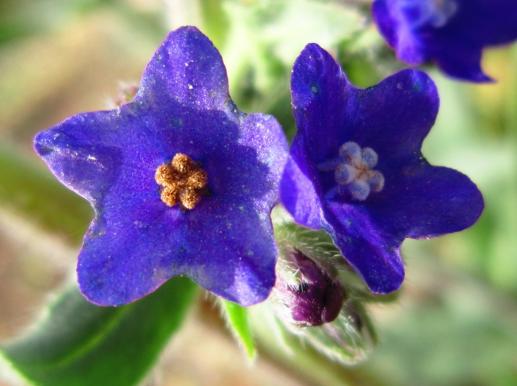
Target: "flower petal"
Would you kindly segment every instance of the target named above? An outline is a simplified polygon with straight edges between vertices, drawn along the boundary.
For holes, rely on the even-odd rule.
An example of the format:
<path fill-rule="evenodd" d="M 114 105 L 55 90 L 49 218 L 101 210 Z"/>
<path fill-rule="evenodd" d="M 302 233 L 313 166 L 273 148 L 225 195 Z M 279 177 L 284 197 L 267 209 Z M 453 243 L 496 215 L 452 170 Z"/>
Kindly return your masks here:
<path fill-rule="evenodd" d="M 307 45 L 296 60 L 293 68 L 291 82 L 292 106 L 298 130 L 304 135 L 306 147 L 311 159 L 318 162 L 335 157 L 336 148 L 342 135 L 346 109 L 349 83 L 340 67 L 329 53 L 315 43 Z"/>
<path fill-rule="evenodd" d="M 122 123 L 119 110 L 100 112 L 79 114 L 68 119 L 48 130 L 41 132 L 35 137 L 34 146 L 37 153 L 41 156 L 55 176 L 67 187 L 92 202 L 96 201 L 103 197 L 106 192 L 122 172 L 123 168 L 133 168 L 130 160 L 125 165 L 125 149 L 130 148 L 133 141 L 140 141 L 140 152 L 147 154 L 147 150 L 154 147 L 151 139 L 141 141 L 129 132 Z M 141 173 L 138 167 L 132 171 L 137 174 Z M 134 157 L 138 159 L 138 154 L 135 150 Z"/>
<path fill-rule="evenodd" d="M 397 239 L 405 237 L 419 238 L 436 236 L 459 231 L 471 226 L 475 223 L 481 214 L 484 206 L 482 195 L 476 186 L 468 177 L 453 169 L 442 167 L 434 167 L 421 159 L 410 164 L 406 164 L 400 170 L 394 170 L 386 176 L 386 184 L 383 191 L 377 195 L 373 195 L 364 206 L 370 214 L 376 225 L 386 233 L 394 235 Z"/>
<path fill-rule="evenodd" d="M 455 18 L 451 19 L 450 24 L 440 32 L 440 36 L 448 35 L 463 41 L 467 45 L 476 44 L 480 46 L 495 45 L 508 43 L 517 38 L 517 8 L 514 0 L 459 0 L 458 13 Z"/>
<path fill-rule="evenodd" d="M 431 60 L 436 61 L 441 69 L 449 75 L 461 79 L 476 82 L 488 82 L 493 80 L 485 74 L 481 68 L 481 59 L 483 47 L 507 43 L 517 39 L 517 8 L 514 0 L 454 0 L 455 10 L 443 25 L 435 26 L 426 22 L 422 15 L 422 7 L 429 6 L 428 2 L 409 2 L 405 0 L 375 0 L 372 9 L 375 21 L 381 33 L 387 41 L 395 50 L 399 59 L 411 65 L 418 65 Z"/>
<path fill-rule="evenodd" d="M 243 156 L 237 152 L 229 152 L 236 169 L 232 185 L 236 187 L 240 186 L 240 197 L 245 198 L 255 197 L 257 210 L 270 212 L 272 208 L 278 201 L 280 180 L 288 157 L 288 144 L 282 128 L 273 116 L 257 113 L 245 115 L 245 117 L 241 122 L 241 132 L 236 142 L 249 149 L 253 156 L 252 164 L 246 164 Z M 259 195 L 260 190 L 264 190 L 264 195 Z"/>
<path fill-rule="evenodd" d="M 200 208 L 205 212 L 199 220 L 188 218 L 185 230 L 193 247 L 191 257 L 185 262 L 190 265 L 187 274 L 202 286 L 220 296 L 245 306 L 255 304 L 266 299 L 275 283 L 275 266 L 277 253 L 270 216 L 270 210 L 264 211 L 257 211 L 255 202 L 248 200 L 240 202 L 227 202 L 215 204 L 209 208 Z M 191 232 L 194 228 L 197 232 Z"/>
<path fill-rule="evenodd" d="M 391 8 L 388 3 L 388 0 L 375 0 L 372 5 L 372 12 L 375 22 L 381 33 L 387 41 L 391 47 L 396 47 L 398 39 L 397 38 L 398 35 L 396 22 L 394 18 L 391 13 Z"/>
<path fill-rule="evenodd" d="M 387 78 L 375 86 L 365 89 L 356 89 L 348 95 L 347 102 L 349 106 L 347 113 L 347 119 L 342 130 L 346 133 L 346 140 L 355 142 L 363 147 L 367 146 L 372 148 L 377 152 L 380 162 L 389 158 L 404 158 L 419 153 L 422 143 L 435 121 L 439 106 L 439 99 L 436 86 L 429 76 L 422 72 L 415 70 L 403 70 Z"/>
<path fill-rule="evenodd" d="M 403 70 L 387 78 L 377 85 L 366 89 L 357 89 L 350 84 L 334 59 L 324 50 L 315 44 L 310 44 L 302 52 L 295 63 L 292 76 L 292 95 L 294 112 L 298 129 L 305 136 L 306 151 L 313 162 L 318 163 L 336 157 L 338 147 L 347 141 L 354 141 L 363 146 L 371 146 L 381 157 L 384 153 L 390 156 L 407 156 L 419 150 L 425 137 L 434 123 L 439 108 L 439 98 L 434 83 L 425 73 L 415 70 Z"/>
<path fill-rule="evenodd" d="M 307 158 L 303 142 L 304 138 L 298 134 L 292 143 L 290 153 L 291 156 L 287 163 L 281 180 L 280 191 L 281 202 L 294 218 L 297 223 L 315 229 L 321 228 L 321 221 L 322 211 L 320 195 L 318 193 L 318 179 L 316 173 L 312 172 L 313 166 Z"/>
<path fill-rule="evenodd" d="M 176 146 L 171 146 L 171 137 L 176 134 L 172 126 L 164 125 L 160 115 L 135 103 L 130 103 L 117 110 L 78 114 L 47 130 L 39 133 L 35 138 L 34 145 L 36 150 L 59 180 L 66 186 L 91 202 L 95 209 L 102 210 L 105 196 L 117 192 L 120 200 L 127 199 L 151 192 L 155 192 L 157 188 L 154 178 L 155 169 L 161 164 L 170 160 L 182 143 L 178 140 Z M 183 113 L 198 117 L 194 123 L 201 127 L 203 121 L 198 115 L 183 107 Z M 169 110 L 162 112 L 163 115 L 179 109 L 179 105 L 169 104 Z M 218 125 L 217 130 L 223 130 Z"/>
<path fill-rule="evenodd" d="M 397 8 L 396 0 L 375 0 L 372 6 L 372 11 L 375 22 L 387 42 L 396 52 L 397 58 L 411 65 L 419 65 L 431 58 L 420 36 L 412 31 L 409 24 L 401 18 L 401 13 Z"/>
<path fill-rule="evenodd" d="M 456 41 L 450 38 L 434 48 L 436 52 L 435 59 L 437 64 L 443 72 L 452 77 L 475 82 L 493 82 L 492 78 L 485 74 L 481 66 L 482 54 L 482 48 L 479 44 L 470 46 L 461 41 Z"/>
<path fill-rule="evenodd" d="M 182 104 L 203 109 L 226 109 L 231 102 L 229 98 L 228 81 L 225 66 L 219 53 L 210 40 L 195 27 L 182 27 L 170 33 L 155 54 L 147 66 L 142 79 L 137 99 L 152 103 L 162 103 L 168 100 L 173 99 Z"/>
<path fill-rule="evenodd" d="M 370 220 L 367 213 L 354 206 L 331 202 L 326 205 L 325 216 L 326 223 L 324 227 L 331 236 L 345 258 L 364 280 L 372 292 L 382 294 L 390 293 L 398 289 L 404 280 L 404 267 L 399 250 L 400 240 L 386 234 L 374 224 Z"/>
<path fill-rule="evenodd" d="M 244 305 L 250 305 L 266 299 L 274 283 L 274 268 L 276 257 L 276 250 L 268 217 L 269 213 L 258 213 L 249 202 L 226 202 L 213 198 L 205 199 L 195 210 L 186 213 L 176 209 L 169 210 L 160 202 L 149 202 L 140 206 L 134 206 L 132 210 L 111 207 L 107 204 L 105 213 L 100 213 L 88 232 L 79 258 L 78 275 L 81 291 L 92 302 L 101 305 L 120 305 L 134 301 L 153 291 L 172 276 L 186 274 L 205 288 L 221 296 Z"/>

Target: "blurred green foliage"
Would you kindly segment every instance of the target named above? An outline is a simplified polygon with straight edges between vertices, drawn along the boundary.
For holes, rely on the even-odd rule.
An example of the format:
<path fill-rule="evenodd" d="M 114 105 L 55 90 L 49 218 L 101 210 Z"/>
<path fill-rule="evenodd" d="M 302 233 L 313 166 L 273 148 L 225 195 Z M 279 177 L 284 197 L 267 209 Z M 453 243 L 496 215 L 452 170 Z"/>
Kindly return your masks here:
<path fill-rule="evenodd" d="M 80 240 L 90 218 L 92 211 L 87 203 L 79 197 L 71 192 L 66 190 L 50 175 L 44 172 L 44 169 L 26 157 L 0 144 L 0 173 L 2 180 L 0 187 L 0 199 L 4 207 L 30 216 L 31 221 L 52 231 L 63 235 L 71 241 L 76 242 Z"/>
<path fill-rule="evenodd" d="M 139 302 L 116 308 L 97 307 L 86 301 L 75 286 L 68 290 L 49 307 L 48 316 L 41 321 L 36 330 L 19 340 L 0 348 L 0 355 L 23 375 L 30 384 L 44 386 L 89 386 L 96 385 L 127 386 L 139 384 L 152 366 L 163 348 L 172 335 L 179 331 L 189 306 L 196 291 L 196 287 L 189 279 L 179 277 L 169 281 L 157 291 Z"/>
<path fill-rule="evenodd" d="M 83 0 L 14 0 L 0 2 L 0 210 L 9 210 L 50 232 L 65 235 L 68 242 L 77 243 L 91 216 L 91 211 L 84 202 L 57 184 L 31 153 L 31 137 L 37 131 L 77 111 L 102 108 L 106 95 L 114 94 L 117 80 L 137 79 L 146 61 L 171 25 L 196 24 L 209 35 L 220 49 L 228 69 L 232 95 L 239 106 L 248 111 L 263 111 L 277 115 L 290 137 L 295 129 L 290 109 L 289 80 L 292 61 L 307 42 L 317 42 L 339 58 L 352 81 L 362 87 L 369 86 L 401 67 L 379 36 L 360 1 L 282 0 L 119 1 Z M 285 365 L 302 375 L 324 373 L 318 380 L 342 379 L 351 384 L 366 385 L 420 386 L 445 384 L 453 386 L 480 385 L 517 385 L 517 363 L 515 359 L 517 328 L 517 142 L 517 50 L 515 46 L 487 52 L 485 66 L 498 82 L 492 85 L 472 85 L 450 80 L 428 67 L 437 83 L 441 98 L 441 108 L 436 125 L 425 143 L 424 153 L 430 162 L 456 168 L 467 174 L 479 185 L 485 196 L 486 210 L 478 224 L 468 231 L 428 241 L 406 241 L 404 248 L 408 269 L 408 278 L 399 302 L 373 308 L 374 320 L 379 332 L 380 347 L 370 361 L 356 368 L 343 370 L 303 356 L 318 357 L 301 345 L 293 357 L 283 357 Z"/>
<path fill-rule="evenodd" d="M 248 309 L 235 303 L 220 299 L 221 306 L 223 314 L 229 328 L 232 332 L 234 336 L 243 349 L 250 361 L 254 359 L 256 355 L 256 349 L 255 342 L 249 320 Z"/>

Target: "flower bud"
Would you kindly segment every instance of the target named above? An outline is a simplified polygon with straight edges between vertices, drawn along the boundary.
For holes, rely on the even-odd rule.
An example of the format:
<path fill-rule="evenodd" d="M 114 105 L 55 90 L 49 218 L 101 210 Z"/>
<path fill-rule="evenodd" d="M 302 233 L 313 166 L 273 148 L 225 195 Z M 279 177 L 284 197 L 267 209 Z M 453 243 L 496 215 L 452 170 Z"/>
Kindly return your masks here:
<path fill-rule="evenodd" d="M 335 320 L 318 327 L 302 328 L 289 328 L 289 331 L 297 335 L 304 343 L 308 344 L 328 357 L 340 362 L 348 365 L 355 364 L 362 361 L 367 358 L 376 342 L 375 332 L 364 307 L 358 301 L 350 300 L 346 300 Z"/>
<path fill-rule="evenodd" d="M 273 295 L 278 307 L 284 308 L 280 313 L 289 321 L 297 325 L 306 326 L 316 326 L 333 321 L 338 315 L 343 305 L 345 294 L 340 284 L 329 275 L 326 271 L 296 248 L 284 254 L 277 265 L 277 281 L 274 288 Z"/>
<path fill-rule="evenodd" d="M 263 332 L 269 339 L 271 335 L 275 335 L 275 341 L 280 341 L 280 346 L 290 352 L 296 350 L 296 345 L 288 336 L 295 335 L 303 345 L 308 345 L 330 358 L 347 365 L 358 363 L 367 357 L 376 343 L 376 333 L 365 306 L 365 301 L 374 301 L 378 298 L 372 295 L 362 281 L 350 268 L 326 232 L 309 229 L 295 224 L 282 208 L 277 208 L 272 215 L 275 231 L 275 235 L 280 252 L 276 268 L 277 280 L 269 301 L 262 304 L 254 312 L 254 329 Z"/>

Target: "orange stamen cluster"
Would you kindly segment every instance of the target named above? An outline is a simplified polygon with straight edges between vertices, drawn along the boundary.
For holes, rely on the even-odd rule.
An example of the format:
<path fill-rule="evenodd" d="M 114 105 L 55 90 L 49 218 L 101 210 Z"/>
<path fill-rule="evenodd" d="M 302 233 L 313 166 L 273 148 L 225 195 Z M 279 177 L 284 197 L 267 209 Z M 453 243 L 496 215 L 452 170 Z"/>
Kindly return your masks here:
<path fill-rule="evenodd" d="M 162 164 L 156 170 L 155 177 L 156 183 L 162 187 L 161 194 L 161 200 L 167 205 L 172 207 L 178 204 L 185 209 L 191 210 L 199 203 L 203 194 L 206 190 L 208 179 L 207 173 L 194 161 L 188 156 L 182 153 L 177 153 L 169 164 Z"/>

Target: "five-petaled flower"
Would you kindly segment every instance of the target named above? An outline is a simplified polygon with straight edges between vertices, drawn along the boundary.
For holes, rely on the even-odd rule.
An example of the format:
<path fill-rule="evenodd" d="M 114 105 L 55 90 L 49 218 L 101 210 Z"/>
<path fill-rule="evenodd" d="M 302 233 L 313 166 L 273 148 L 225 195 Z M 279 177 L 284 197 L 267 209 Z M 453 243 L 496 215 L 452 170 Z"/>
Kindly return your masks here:
<path fill-rule="evenodd" d="M 444 72 L 454 77 L 475 82 L 484 82 L 492 80 L 481 70 L 482 49 L 487 46 L 503 44 L 517 39 L 517 3 L 513 0 L 374 0 L 373 13 L 375 21 L 386 40 L 395 49 L 399 59 L 411 65 L 418 65 L 428 61 L 435 61 Z"/>
<path fill-rule="evenodd" d="M 374 293 L 388 293 L 399 288 L 405 275 L 399 248 L 405 237 L 424 238 L 461 230 L 473 224 L 482 213 L 483 199 L 476 186 L 466 176 L 452 169 L 431 166 L 421 155 L 421 146 L 437 115 L 439 100 L 435 86 L 428 76 L 416 70 L 404 70 L 367 89 L 355 88 L 332 57 L 317 44 L 309 44 L 295 62 L 291 81 L 292 103 L 298 131 L 291 147 L 291 155 L 281 182 L 281 200 L 298 223 L 314 229 L 326 229 L 349 263 L 363 278 Z"/>
<path fill-rule="evenodd" d="M 113 110 L 78 114 L 35 137 L 35 149 L 62 183 L 88 200 L 95 209 L 95 218 L 85 236 L 78 264 L 78 277 L 81 290 L 90 301 L 102 305 L 119 305 L 133 301 L 153 291 L 172 276 L 186 275 L 216 294 L 244 305 L 254 304 L 266 298 L 274 284 L 276 250 L 269 213 L 277 200 L 279 183 L 287 154 L 287 145 L 281 128 L 273 117 L 260 114 L 246 114 L 239 112 L 229 97 L 226 71 L 219 53 L 206 36 L 193 27 L 185 27 L 172 32 L 161 45 L 146 68 L 137 93 L 132 101 Z"/>

